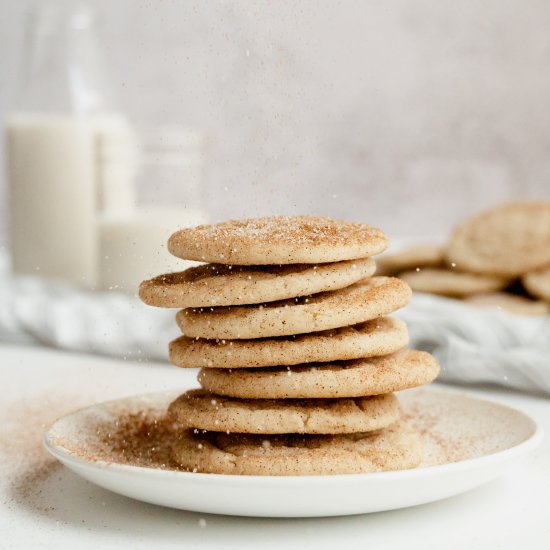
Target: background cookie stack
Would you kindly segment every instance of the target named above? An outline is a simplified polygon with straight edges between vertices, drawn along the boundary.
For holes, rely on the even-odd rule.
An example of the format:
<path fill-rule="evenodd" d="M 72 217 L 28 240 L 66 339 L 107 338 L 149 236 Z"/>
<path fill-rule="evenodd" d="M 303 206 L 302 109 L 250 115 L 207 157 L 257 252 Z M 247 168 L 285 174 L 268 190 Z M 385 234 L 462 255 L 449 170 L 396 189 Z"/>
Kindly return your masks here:
<path fill-rule="evenodd" d="M 550 313 L 550 202 L 538 201 L 519 201 L 498 206 L 471 218 L 456 227 L 447 243 L 441 246 L 429 245 L 415 246 L 380 258 L 377 273 L 400 276 L 416 291 L 463 299 L 469 303 L 481 306 L 498 307 L 521 315 L 544 315 Z"/>
<path fill-rule="evenodd" d="M 184 468 L 193 471 L 232 474 L 267 475 L 297 475 L 366 472 L 416 467 L 422 460 L 421 438 L 400 420 L 400 407 L 392 392 L 428 383 L 435 378 L 440 367 L 430 354 L 405 348 L 409 337 L 402 321 L 384 316 L 406 305 L 412 296 L 409 286 L 397 278 L 372 277 L 376 266 L 370 256 L 382 252 L 388 244 L 384 232 L 366 225 L 310 216 L 285 217 L 281 216 L 229 222 L 183 230 L 171 236 L 168 250 L 177 257 L 211 263 L 146 281 L 139 287 L 142 300 L 151 305 L 182 308 L 176 319 L 185 335 L 170 343 L 170 360 L 179 367 L 199 367 L 200 389 L 188 391 L 171 404 L 169 412 L 182 426 L 181 442 L 173 451 L 173 459 Z"/>

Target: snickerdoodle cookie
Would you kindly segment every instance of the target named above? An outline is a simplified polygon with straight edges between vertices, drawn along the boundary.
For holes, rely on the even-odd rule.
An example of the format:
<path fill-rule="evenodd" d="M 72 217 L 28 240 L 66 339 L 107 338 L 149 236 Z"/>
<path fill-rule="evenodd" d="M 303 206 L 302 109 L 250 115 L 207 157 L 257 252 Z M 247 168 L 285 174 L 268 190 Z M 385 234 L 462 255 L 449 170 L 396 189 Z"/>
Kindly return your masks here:
<path fill-rule="evenodd" d="M 198 339 L 182 336 L 170 343 L 169 350 L 170 361 L 177 366 L 187 368 L 213 367 L 220 368 L 248 368 L 353 359 L 384 355 L 397 351 L 407 345 L 409 340 L 407 328 L 404 322 L 395 317 L 381 317 L 360 324 L 314 333 L 283 337 L 235 340 L 216 340 Z"/>
<path fill-rule="evenodd" d="M 310 264 L 266 266 L 229 266 L 218 264 L 208 264 L 190 268 L 185 271 L 161 275 L 141 283 L 139 291 L 140 298 L 147 304 L 159 307 L 177 307 L 181 308 L 254 304 L 291 298 L 344 288 L 372 275 L 375 270 L 375 262 L 370 258 L 315 265 Z"/>
<path fill-rule="evenodd" d="M 191 430 L 185 433 L 173 450 L 172 457 L 182 468 L 194 472 L 223 474 L 284 476 L 297 475 L 329 475 L 374 472 L 414 468 L 420 464 L 423 458 L 421 436 L 403 423 L 397 422 L 389 427 L 375 432 L 332 435 L 287 434 L 283 435 L 228 434 L 217 432 L 194 434 Z"/>
<path fill-rule="evenodd" d="M 477 293 L 497 291 L 503 289 L 509 284 L 509 280 L 500 277 L 470 273 L 464 273 L 445 269 L 428 268 L 417 271 L 409 271 L 400 274 L 400 277 L 409 284 L 413 291 L 424 292 L 453 297 L 462 297 Z"/>
<path fill-rule="evenodd" d="M 230 398 L 210 393 L 203 390 L 190 390 L 179 397 L 169 406 L 169 413 L 182 427 L 202 430 L 238 433 L 265 434 L 293 433 L 326 434 L 365 432 L 381 429 L 397 421 L 400 416 L 400 408 L 396 397 L 392 394 L 346 399 L 321 399 L 299 400 L 242 399 Z"/>
<path fill-rule="evenodd" d="M 519 315 L 530 315 L 534 316 L 550 314 L 550 304 L 540 300 L 533 300 L 526 297 L 502 292 L 494 292 L 496 293 L 478 294 L 470 296 L 465 299 L 466 302 L 480 307 L 500 309 Z"/>
<path fill-rule="evenodd" d="M 426 384 L 434 380 L 439 372 L 439 366 L 435 358 L 427 352 L 407 349 L 386 356 L 331 363 L 315 363 L 291 367 L 283 367 L 239 370 L 206 368 L 201 369 L 198 378 L 202 387 L 209 392 L 245 399 L 329 398 L 359 397 L 389 393 Z"/>
<path fill-rule="evenodd" d="M 395 253 L 385 254 L 376 259 L 376 275 L 395 275 L 401 272 L 418 268 L 431 267 L 440 267 L 444 262 L 444 256 L 442 246 L 431 244 L 418 244 L 420 245 L 411 246 Z"/>
<path fill-rule="evenodd" d="M 388 240 L 384 232 L 367 224 L 342 221 L 327 217 L 309 216 L 274 216 L 231 221 L 183 229 L 173 234 L 168 241 L 168 250 L 174 255 L 184 259 L 232 265 L 267 265 L 334 262 L 368 257 L 382 252 L 388 246 Z"/>
<path fill-rule="evenodd" d="M 525 201 L 505 204 L 484 212 L 467 220 L 455 229 L 447 248 L 447 261 L 455 264 L 459 270 L 507 277 L 512 277 L 536 270 L 550 264 L 550 202 L 536 201 L 529 202 Z"/>
<path fill-rule="evenodd" d="M 411 293 L 410 287 L 403 281 L 397 278 L 373 277 L 343 289 L 298 298 L 252 306 L 221 307 L 217 308 L 188 308 L 178 312 L 176 319 L 185 336 L 214 339 L 243 339 L 293 335 L 321 331 L 364 322 L 392 312 L 404 306 L 410 301 Z"/>

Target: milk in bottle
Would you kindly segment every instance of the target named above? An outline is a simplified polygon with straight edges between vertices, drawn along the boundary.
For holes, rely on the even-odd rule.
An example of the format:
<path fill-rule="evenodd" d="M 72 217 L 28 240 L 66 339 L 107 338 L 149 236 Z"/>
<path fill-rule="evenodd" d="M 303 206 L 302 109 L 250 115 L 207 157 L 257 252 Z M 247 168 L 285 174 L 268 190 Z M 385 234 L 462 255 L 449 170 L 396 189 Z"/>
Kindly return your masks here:
<path fill-rule="evenodd" d="M 7 121 L 6 130 L 9 188 L 11 251 L 14 272 L 21 274 L 36 274 L 64 279 L 91 287 L 96 285 L 98 266 L 98 237 L 96 223 L 101 198 L 100 169 L 97 147 L 100 134 L 119 131 L 127 126 L 126 119 L 111 109 L 106 95 L 91 13 L 81 8 L 65 10 L 55 6 L 42 4 L 31 16 L 22 84 L 18 97 L 19 105 Z"/>

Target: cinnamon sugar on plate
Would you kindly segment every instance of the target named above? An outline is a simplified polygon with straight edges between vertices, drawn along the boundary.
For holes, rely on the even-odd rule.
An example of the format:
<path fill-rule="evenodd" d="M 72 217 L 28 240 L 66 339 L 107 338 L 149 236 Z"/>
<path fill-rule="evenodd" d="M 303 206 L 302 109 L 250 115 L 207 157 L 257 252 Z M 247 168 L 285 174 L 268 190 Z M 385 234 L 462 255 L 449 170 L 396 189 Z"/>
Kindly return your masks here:
<path fill-rule="evenodd" d="M 144 467 L 166 469 L 177 469 L 177 465 L 170 458 L 171 449 L 180 439 L 177 427 L 173 420 L 164 415 L 160 416 L 143 411 L 137 413 L 133 412 L 123 413 L 112 423 L 98 424 L 97 431 L 98 439 L 96 443 L 94 455 L 87 458 L 100 459 L 105 461 Z"/>
<path fill-rule="evenodd" d="M 108 402 L 84 409 L 62 418 L 55 423 L 47 434 L 48 446 L 92 463 L 97 462 L 170 470 L 179 469 L 170 459 L 171 448 L 180 440 L 180 431 L 166 416 L 167 405 L 179 394 L 164 393 L 139 396 Z M 424 461 L 421 467 L 434 466 L 476 458 L 508 449 L 531 437 L 534 429 L 534 423 L 523 414 L 502 405 L 476 399 L 460 393 L 432 388 L 410 390 L 399 393 L 405 419 L 413 428 L 422 434 L 424 447 Z"/>
<path fill-rule="evenodd" d="M 93 462 L 100 461 L 104 462 L 162 469 L 177 469 L 177 465 L 170 459 L 171 448 L 179 441 L 179 431 L 177 425 L 166 416 L 167 404 L 175 397 L 172 393 L 167 401 L 162 400 L 166 394 L 154 394 L 155 398 L 163 401 L 163 407 L 154 407 L 151 402 L 152 396 L 141 396 L 109 402 L 83 409 L 61 419 L 54 424 L 47 436 L 47 444 L 68 451 L 75 456 Z"/>

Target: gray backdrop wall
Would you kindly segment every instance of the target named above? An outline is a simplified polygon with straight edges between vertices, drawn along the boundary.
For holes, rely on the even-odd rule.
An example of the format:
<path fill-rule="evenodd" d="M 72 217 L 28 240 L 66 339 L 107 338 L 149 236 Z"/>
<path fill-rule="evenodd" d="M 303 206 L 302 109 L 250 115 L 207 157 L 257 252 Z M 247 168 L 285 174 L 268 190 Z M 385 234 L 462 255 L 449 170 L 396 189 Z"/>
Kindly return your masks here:
<path fill-rule="evenodd" d="M 210 138 L 209 163 L 203 196 L 214 219 L 269 213 L 311 212 L 364 220 L 383 226 L 395 236 L 441 234 L 462 216 L 496 202 L 517 196 L 550 196 L 550 2 L 543 0 L 441 0 L 173 1 L 97 0 L 92 3 L 101 17 L 101 35 L 118 96 L 127 114 L 138 124 L 181 123 L 205 130 Z M 23 0 L 0 0 L 0 118 L 4 119 L 13 99 L 21 52 L 24 15 L 30 2 Z M 0 243 L 6 240 L 4 185 L 0 189 L 1 216 Z"/>

